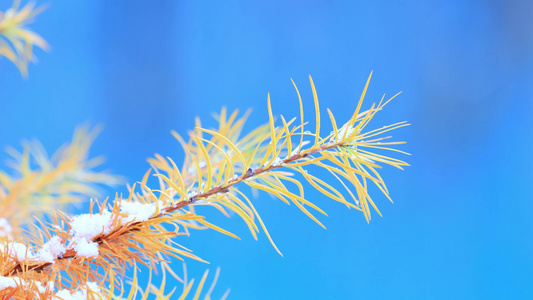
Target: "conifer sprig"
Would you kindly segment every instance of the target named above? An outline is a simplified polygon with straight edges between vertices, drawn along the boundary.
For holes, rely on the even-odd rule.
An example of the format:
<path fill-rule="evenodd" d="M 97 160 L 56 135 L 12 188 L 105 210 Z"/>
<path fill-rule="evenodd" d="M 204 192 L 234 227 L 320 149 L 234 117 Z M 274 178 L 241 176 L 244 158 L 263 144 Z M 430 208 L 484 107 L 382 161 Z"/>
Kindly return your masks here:
<path fill-rule="evenodd" d="M 409 124 L 402 122 L 369 131 L 364 130 L 371 120 L 393 98 L 372 105 L 370 109 L 361 112 L 362 103 L 371 77 L 369 77 L 352 117 L 339 128 L 332 113 L 327 109 L 333 129 L 329 135 L 321 137 L 321 117 L 317 92 L 310 76 L 315 108 L 316 126 L 313 133 L 305 129 L 303 102 L 295 85 L 300 105 L 300 122 L 296 126 L 296 118 L 289 120 L 280 115 L 281 124 L 276 125 L 269 95 L 267 99 L 269 118 L 268 123 L 241 137 L 241 133 L 248 113 L 237 119 L 238 111 L 228 116 L 224 108 L 218 116 L 219 129 L 204 129 L 198 120 L 187 141 L 174 131 L 173 134 L 185 150 L 185 159 L 180 169 L 171 158 L 158 155 L 148 161 L 152 166 L 141 181 L 131 187 L 127 198 L 117 194 L 114 201 L 92 202 L 89 214 L 70 216 L 62 212 L 57 212 L 52 223 L 38 225 L 38 231 L 28 245 L 5 242 L 0 273 L 4 278 L 19 278 L 21 283 L 0 291 L 30 290 L 39 295 L 39 287 L 54 281 L 56 289 L 71 289 L 75 286 L 87 286 L 86 294 L 98 289 L 112 295 L 114 287 L 123 290 L 122 279 L 129 266 L 145 265 L 151 267 L 161 264 L 165 270 L 168 255 L 180 259 L 188 258 L 204 261 L 171 239 L 178 235 L 188 235 L 191 229 L 213 229 L 233 237 L 237 236 L 207 221 L 194 210 L 197 206 L 212 206 L 228 216 L 228 211 L 234 212 L 244 220 L 255 239 L 260 226 L 276 250 L 280 253 L 253 203 L 239 187 L 246 186 L 272 194 L 287 204 L 293 203 L 304 213 L 319 225 L 325 227 L 313 213 L 327 214 L 315 202 L 304 195 L 305 187 L 294 173 L 298 174 L 313 187 L 329 198 L 362 212 L 368 222 L 371 217 L 370 206 L 380 214 L 376 205 L 368 193 L 368 184 L 374 184 L 389 199 L 389 192 L 377 169 L 386 164 L 402 169 L 408 163 L 372 152 L 373 149 L 403 152 L 390 147 L 404 142 L 391 142 L 385 133 Z M 334 177 L 346 191 L 348 198 L 324 179 L 309 173 L 304 167 L 315 166 L 323 169 Z M 158 188 L 148 187 L 148 179 L 153 171 L 159 182 Z M 97 282 L 97 288 L 89 287 L 90 282 Z M 296 187 L 296 192 L 288 187 L 292 185 Z"/>
<path fill-rule="evenodd" d="M 24 7 L 20 8 L 20 0 L 14 0 L 12 7 L 4 12 L 0 11 L 0 55 L 5 57 L 15 64 L 23 76 L 26 77 L 28 73 L 27 66 L 30 61 L 36 60 L 33 54 L 33 48 L 36 46 L 44 50 L 48 50 L 49 46 L 43 38 L 34 32 L 26 28 L 27 25 L 33 22 L 34 17 L 41 13 L 45 8 L 44 6 L 36 7 L 34 2 L 28 2 Z"/>
<path fill-rule="evenodd" d="M 78 203 L 90 197 L 100 196 L 99 185 L 116 185 L 124 181 L 121 177 L 113 175 L 106 171 L 95 171 L 105 160 L 101 157 L 89 158 L 89 150 L 94 140 L 101 131 L 101 127 L 97 126 L 91 129 L 87 126 L 82 126 L 75 130 L 71 143 L 63 145 L 50 158 L 39 141 L 22 141 L 23 150 L 19 151 L 9 146 L 6 150 L 11 157 L 7 164 L 13 171 L 8 173 L 0 170 L 0 220 L 5 220 L 5 226 L 10 229 L 0 228 L 0 241 L 3 237 L 14 236 L 20 236 L 23 224 L 33 223 L 33 217 L 41 217 L 45 214 L 51 213 L 57 209 L 64 208 L 67 204 Z"/>

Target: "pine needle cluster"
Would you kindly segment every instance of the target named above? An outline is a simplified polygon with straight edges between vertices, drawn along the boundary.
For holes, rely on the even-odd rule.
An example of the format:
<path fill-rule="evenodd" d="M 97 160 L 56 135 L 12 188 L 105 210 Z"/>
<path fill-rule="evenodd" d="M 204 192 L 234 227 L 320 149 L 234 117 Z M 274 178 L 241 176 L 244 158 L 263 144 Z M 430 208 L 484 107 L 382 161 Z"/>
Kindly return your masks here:
<path fill-rule="evenodd" d="M 151 166 L 141 181 L 130 186 L 128 195 L 118 194 L 101 202 L 92 199 L 88 214 L 71 215 L 60 210 L 47 214 L 49 222 L 37 218 L 32 230 L 21 238 L 18 234 L 4 239 L 0 260 L 0 296 L 25 299 L 33 298 L 48 299 L 81 296 L 73 299 L 121 299 L 126 292 L 128 299 L 153 294 L 164 299 L 164 280 L 159 289 L 150 284 L 143 290 L 137 280 L 137 270 L 140 265 L 170 273 L 185 284 L 181 297 L 191 294 L 192 284 L 175 274 L 169 264 L 169 258 L 204 260 L 178 243 L 180 235 L 189 235 L 194 230 L 209 228 L 235 238 L 239 237 L 207 220 L 194 210 L 199 206 L 212 207 L 229 216 L 230 212 L 242 218 L 255 239 L 263 231 L 276 250 L 281 254 L 253 202 L 241 187 L 247 186 L 270 194 L 288 204 L 293 204 L 316 223 L 325 228 L 317 216 L 325 213 L 314 200 L 305 196 L 304 191 L 311 186 L 329 198 L 361 212 L 369 223 L 373 211 L 381 213 L 368 191 L 369 185 L 374 185 L 389 199 L 389 192 L 378 170 L 383 164 L 402 169 L 408 163 L 374 152 L 383 151 L 403 152 L 392 147 L 404 142 L 390 141 L 387 132 L 409 125 L 401 122 L 371 130 L 365 130 L 372 119 L 394 96 L 385 101 L 385 96 L 366 111 L 361 109 L 370 79 L 369 77 L 352 117 L 340 126 L 328 108 L 331 133 L 324 136 L 318 97 L 313 81 L 309 76 L 313 97 L 316 123 L 310 132 L 304 119 L 303 101 L 295 84 L 300 106 L 300 118 L 285 119 L 282 115 L 276 123 L 269 95 L 267 101 L 269 122 L 246 134 L 242 134 L 249 112 L 239 117 L 238 110 L 229 114 L 225 108 L 217 116 L 218 128 L 203 128 L 198 118 L 195 129 L 185 138 L 176 132 L 171 132 L 184 149 L 185 157 L 180 167 L 172 158 L 158 155 L 147 160 Z M 13 167 L 22 175 L 16 180 L 0 172 L 0 206 L 13 206 L 10 214 L 3 216 L 8 224 L 18 224 L 17 220 L 36 214 L 27 203 L 37 203 L 39 207 L 57 208 L 56 204 L 77 201 L 80 195 L 91 195 L 93 183 L 115 183 L 116 179 L 108 174 L 90 171 L 100 160 L 87 159 L 88 140 L 79 136 L 92 137 L 91 133 L 84 128 L 75 135 L 74 142 L 56 155 L 55 163 L 48 161 L 38 146 L 26 146 L 22 153 L 10 150 L 16 162 Z M 344 190 L 339 190 L 326 179 L 312 174 L 305 169 L 311 165 L 325 170 L 316 174 L 330 174 Z M 201 280 L 193 299 L 199 299 L 207 274 Z M 37 171 L 29 167 L 29 157 L 40 165 Z M 148 186 L 150 176 L 157 178 L 157 186 Z M 26 215 L 16 217 L 15 211 L 26 211 Z M 131 287 L 128 293 L 125 289 L 128 283 Z M 71 177 L 69 172 L 75 172 L 77 176 Z M 210 299 L 210 291 L 203 298 Z M 32 195 L 39 195 L 40 202 Z"/>
<path fill-rule="evenodd" d="M 49 50 L 49 45 L 41 36 L 30 30 L 25 26 L 33 22 L 34 17 L 41 13 L 45 8 L 44 6 L 36 7 L 34 2 L 27 3 L 24 7 L 20 8 L 20 0 L 14 0 L 12 7 L 8 9 L 4 12 L 0 10 L 0 57 L 4 56 L 16 66 L 25 78 L 28 73 L 27 67 L 29 62 L 37 61 L 33 54 L 33 48 L 36 46 L 44 50 Z"/>

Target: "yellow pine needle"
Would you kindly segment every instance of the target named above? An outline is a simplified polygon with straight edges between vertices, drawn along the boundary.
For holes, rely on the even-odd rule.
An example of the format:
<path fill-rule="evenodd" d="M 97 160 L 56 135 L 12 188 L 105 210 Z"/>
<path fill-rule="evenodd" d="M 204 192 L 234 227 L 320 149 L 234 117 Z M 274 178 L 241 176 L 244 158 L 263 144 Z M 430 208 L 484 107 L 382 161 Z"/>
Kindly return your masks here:
<path fill-rule="evenodd" d="M 206 300 L 210 300 L 211 298 L 210 296 L 218 280 L 220 272 L 220 268 L 217 268 L 215 275 L 215 277 L 208 291 L 205 296 L 205 298 Z"/>
<path fill-rule="evenodd" d="M 270 141 L 271 148 L 271 152 L 273 156 L 272 159 L 276 158 L 274 156 L 276 152 L 276 146 L 277 142 L 276 137 L 274 125 L 274 121 L 272 113 L 271 103 L 270 99 L 270 95 L 268 92 L 267 100 L 269 119 L 270 128 L 271 138 L 271 143 Z"/>
<path fill-rule="evenodd" d="M 301 146 L 303 142 L 304 130 L 304 114 L 302 101 L 301 96 L 297 87 L 294 81 L 291 78 L 291 81 L 297 93 L 299 101 L 300 112 L 301 124 L 301 136 L 299 146 Z"/>
<path fill-rule="evenodd" d="M 408 126 L 410 125 L 405 122 L 396 123 L 398 124 L 402 124 L 400 125 L 395 126 L 396 124 L 391 125 L 383 127 L 384 128 L 377 129 L 367 133 L 360 136 L 361 139 L 368 139 L 368 138 L 383 134 L 383 133 L 403 127 Z"/>
<path fill-rule="evenodd" d="M 141 185 L 146 186 L 149 176 L 152 170 L 151 167 L 144 175 L 141 182 Z"/>
<path fill-rule="evenodd" d="M 203 185 L 202 175 L 202 171 L 198 161 L 189 151 L 190 156 L 194 162 L 194 164 L 195 168 L 196 166 L 198 179 L 197 184 L 197 189 L 198 193 L 200 193 Z"/>
<path fill-rule="evenodd" d="M 203 286 L 205 282 L 209 271 L 207 270 L 206 270 L 199 284 L 196 292 L 194 296 L 193 300 L 195 300 L 199 299 L 201 292 L 203 288 Z"/>
<path fill-rule="evenodd" d="M 115 282 L 114 278 L 114 274 L 113 270 L 109 270 L 109 276 L 110 280 L 109 293 L 107 298 L 108 300 L 112 298 L 112 296 L 114 293 Z"/>
<path fill-rule="evenodd" d="M 200 219 L 197 220 L 197 221 L 202 224 L 210 228 L 220 232 L 224 234 L 232 237 L 236 239 L 240 240 L 240 238 L 232 233 L 223 229 L 208 222 L 204 220 Z"/>
<path fill-rule="evenodd" d="M 320 110 L 319 105 L 318 98 L 315 86 L 311 76 L 309 74 L 309 79 L 311 86 L 313 94 L 314 103 L 315 107 L 316 121 L 315 142 L 314 145 L 318 145 L 319 138 L 320 134 Z"/>
<path fill-rule="evenodd" d="M 338 137 L 338 131 L 335 119 L 332 113 L 329 109 L 327 109 L 332 125 L 333 130 L 334 128 L 334 133 L 335 141 Z"/>
<path fill-rule="evenodd" d="M 205 188 L 205 192 L 206 192 L 211 188 L 212 178 L 212 173 L 211 160 L 209 155 L 207 151 L 202 142 L 199 141 L 199 139 L 196 139 L 196 141 L 197 145 L 201 148 L 207 167 L 208 174 L 207 175 L 207 182 Z"/>
<path fill-rule="evenodd" d="M 292 133 L 289 129 L 287 123 L 282 115 L 281 118 L 283 124 L 283 128 L 285 131 L 285 136 L 287 144 L 287 149 L 288 157 L 292 152 L 292 142 L 291 137 L 292 139 Z"/>
<path fill-rule="evenodd" d="M 222 132 L 222 130 L 225 126 L 226 120 L 226 115 L 227 109 L 224 105 L 224 107 L 222 107 L 221 112 L 219 119 L 219 132 Z"/>
<path fill-rule="evenodd" d="M 359 100 L 357 107 L 350 121 L 349 122 L 349 127 L 353 127 L 358 117 L 359 112 L 368 88 L 370 82 L 371 76 L 372 78 L 373 71 L 371 71 Z M 346 131 L 345 134 L 343 137 L 343 140 L 346 136 Z"/>
<path fill-rule="evenodd" d="M 371 107 L 360 122 L 354 127 L 354 131 L 356 132 L 361 131 L 365 128 L 368 123 L 373 117 L 377 111 L 377 109 L 375 109 L 376 104 L 374 102 L 371 106 Z"/>
<path fill-rule="evenodd" d="M 173 173 L 172 174 L 177 177 L 177 182 L 182 190 L 185 190 L 185 186 L 182 175 L 174 161 L 169 157 L 166 158 L 171 162 L 173 169 Z"/>

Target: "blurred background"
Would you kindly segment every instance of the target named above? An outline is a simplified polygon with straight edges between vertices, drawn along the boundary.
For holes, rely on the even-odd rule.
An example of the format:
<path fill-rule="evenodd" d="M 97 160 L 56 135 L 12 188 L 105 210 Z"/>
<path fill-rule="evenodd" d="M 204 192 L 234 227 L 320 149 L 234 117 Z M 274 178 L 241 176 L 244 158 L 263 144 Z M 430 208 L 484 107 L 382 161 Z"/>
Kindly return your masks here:
<path fill-rule="evenodd" d="M 189 237 L 179 237 L 179 242 L 212 263 L 208 265 L 188 261 L 189 276 L 200 277 L 205 269 L 221 266 L 221 275 L 213 296 L 219 297 L 230 287 L 230 299 L 491 299 L 532 298 L 533 242 L 531 235 L 533 224 L 533 138 L 533 5 L 531 1 L 410 1 L 404 3 L 345 1 L 271 1 L 267 3 L 182 1 L 36 1 L 51 6 L 30 27 L 50 42 L 51 52 L 36 51 L 39 62 L 29 67 L 29 78 L 25 80 L 7 59 L 0 59 L 0 146 L 18 146 L 23 138 L 38 138 L 51 153 L 70 138 L 75 127 L 85 123 L 106 125 L 93 148 L 93 155 L 106 155 L 108 169 L 127 177 L 130 183 L 140 179 L 149 166 L 145 160 L 156 152 L 180 160 L 183 156 L 178 143 L 168 134 L 172 128 L 182 134 L 193 128 L 196 115 L 208 126 L 216 125 L 210 114 L 226 105 L 230 110 L 253 108 L 248 130 L 267 121 L 266 96 L 270 91 L 274 112 L 290 118 L 298 115 L 298 100 L 289 78 L 299 86 L 310 122 L 314 124 L 311 92 L 307 75 L 313 75 L 322 108 L 330 107 L 339 123 L 349 119 L 370 72 L 374 71 L 365 103 L 367 108 L 384 94 L 404 92 L 369 124 L 372 129 L 407 119 L 413 125 L 393 133 L 395 139 L 409 142 L 399 148 L 412 154 L 408 157 L 396 156 L 412 165 L 403 172 L 387 166 L 381 171 L 395 204 L 378 193 L 373 194 L 383 218 L 374 213 L 369 225 L 362 215 L 308 189 L 307 195 L 330 215 L 320 218 L 328 229 L 321 229 L 297 209 L 261 193 L 255 204 L 284 257 L 278 255 L 263 234 L 256 243 L 241 220 L 207 212 L 211 221 L 241 236 L 241 242 L 213 231 L 196 231 Z M 1 9 L 9 8 L 10 2 L 3 0 Z M 175 262 L 178 273 L 183 266 Z"/>

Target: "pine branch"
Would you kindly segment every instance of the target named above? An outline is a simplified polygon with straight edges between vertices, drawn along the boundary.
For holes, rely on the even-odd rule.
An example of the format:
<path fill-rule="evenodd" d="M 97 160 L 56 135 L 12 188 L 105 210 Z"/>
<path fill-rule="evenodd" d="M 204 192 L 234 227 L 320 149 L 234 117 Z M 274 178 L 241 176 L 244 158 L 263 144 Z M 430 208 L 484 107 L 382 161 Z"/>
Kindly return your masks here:
<path fill-rule="evenodd" d="M 401 122 L 363 133 L 373 116 L 395 97 L 372 105 L 369 110 L 361 112 L 361 107 L 369 82 L 370 76 L 353 115 L 340 129 L 332 113 L 328 109 L 333 131 L 323 139 L 320 135 L 321 125 L 319 104 L 314 82 L 310 79 L 314 97 L 316 124 L 315 133 L 306 131 L 300 94 L 295 86 L 299 98 L 301 123 L 293 126 L 296 119 L 287 120 L 280 115 L 282 126 L 276 127 L 269 95 L 268 100 L 269 123 L 240 138 L 246 115 L 238 120 L 236 112 L 227 117 L 225 108 L 218 117 L 219 129 L 204 129 L 198 121 L 187 142 L 177 133 L 172 132 L 187 153 L 181 171 L 171 158 L 164 158 L 159 155 L 149 161 L 160 185 L 157 189 L 147 187 L 150 170 L 146 173 L 142 181 L 130 188 L 128 199 L 117 194 L 113 202 L 92 202 L 90 213 L 71 217 L 61 211 L 54 214 L 54 224 L 39 224 L 39 234 L 34 236 L 31 244 L 38 246 L 37 255 L 31 245 L 25 252 L 9 250 L 22 246 L 15 244 L 5 244 L 0 273 L 5 277 L 17 277 L 26 282 L 38 279 L 40 283 L 54 281 L 58 287 L 68 289 L 78 285 L 83 286 L 92 281 L 98 283 L 100 288 L 111 286 L 126 272 L 128 265 L 136 267 L 137 263 L 152 266 L 166 262 L 163 254 L 181 259 L 185 257 L 204 261 L 170 239 L 178 235 L 189 235 L 189 229 L 213 229 L 233 237 L 237 236 L 209 222 L 195 212 L 195 207 L 205 205 L 213 207 L 226 214 L 226 209 L 242 217 L 255 239 L 259 230 L 256 219 L 276 250 L 280 253 L 252 202 L 238 187 L 244 185 L 270 193 L 288 204 L 292 203 L 318 224 L 324 227 L 311 211 L 327 214 L 305 196 L 303 184 L 285 169 L 299 173 L 309 184 L 326 196 L 347 206 L 362 211 L 367 221 L 371 219 L 370 206 L 380 213 L 367 191 L 369 183 L 376 185 L 386 197 L 390 199 L 386 185 L 376 169 L 385 164 L 400 168 L 407 166 L 405 162 L 366 150 L 367 148 L 402 152 L 389 147 L 403 142 L 388 142 L 381 134 L 409 125 Z M 342 193 L 322 179 L 307 173 L 304 166 L 316 166 L 324 169 L 340 182 L 353 201 L 348 201 Z M 289 190 L 288 183 L 299 188 L 296 193 Z M 68 273 L 58 280 L 58 274 L 68 269 Z M 355 189 L 355 194 L 345 183 L 351 184 Z M 168 229 L 168 224 L 174 225 L 174 230 Z M 100 211 L 95 212 L 95 203 Z M 34 292 L 39 292 L 36 286 Z"/>

